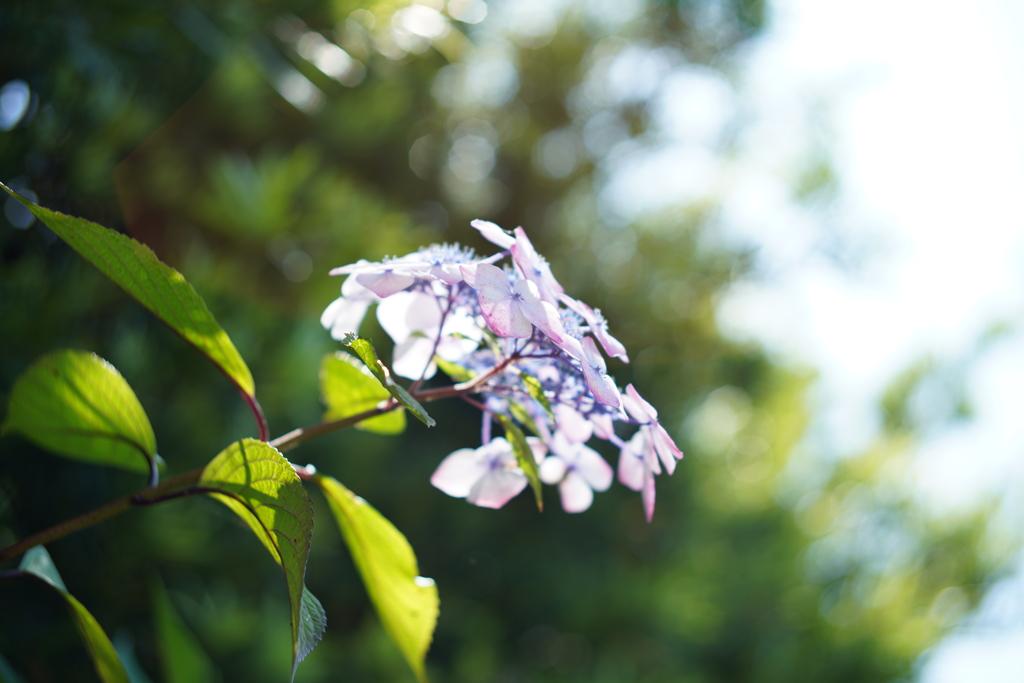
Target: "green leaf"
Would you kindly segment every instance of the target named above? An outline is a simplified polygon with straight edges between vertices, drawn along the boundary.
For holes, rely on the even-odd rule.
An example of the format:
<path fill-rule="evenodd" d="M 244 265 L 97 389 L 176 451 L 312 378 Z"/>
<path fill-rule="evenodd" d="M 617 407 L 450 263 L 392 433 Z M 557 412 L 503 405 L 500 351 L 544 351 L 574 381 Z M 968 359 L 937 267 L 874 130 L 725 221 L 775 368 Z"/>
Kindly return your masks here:
<path fill-rule="evenodd" d="M 426 682 L 424 660 L 430 645 L 438 616 L 439 600 L 434 580 L 420 576 L 415 554 L 404 536 L 385 518 L 364 500 L 353 493 L 334 478 L 318 475 L 313 480 L 320 486 L 326 497 L 370 597 L 385 629 L 402 652 L 419 681 Z"/>
<path fill-rule="evenodd" d="M 194 634 L 182 620 L 175 610 L 163 582 L 155 576 L 150 585 L 153 606 L 157 645 L 160 653 L 164 683 L 212 683 L 218 680 L 216 671 L 206 652 Z"/>
<path fill-rule="evenodd" d="M 539 470 L 532 451 L 523 433 L 509 417 L 498 414 L 494 414 L 502 425 L 508 440 L 512 445 L 518 464 L 527 476 L 534 494 L 539 511 L 543 511 L 542 485 L 539 476 Z"/>
<path fill-rule="evenodd" d="M 137 397 L 124 379 L 113 366 L 93 353 L 75 350 L 58 350 L 39 359 L 20 376 L 12 389 L 7 417 L 2 427 L 3 432 L 18 432 L 42 447 L 70 458 L 98 464 L 115 466 L 141 473 L 150 473 L 150 463 L 156 456 L 156 441 L 151 425 Z"/>
<path fill-rule="evenodd" d="M 254 397 L 255 388 L 251 373 L 226 333 L 218 324 L 202 299 L 180 273 L 161 262 L 148 247 L 125 235 L 86 220 L 52 211 L 34 204 L 0 183 L 0 187 L 20 202 L 70 246 L 207 357 L 250 398 Z"/>
<path fill-rule="evenodd" d="M 324 421 L 336 421 L 374 409 L 381 401 L 391 398 L 391 394 L 359 360 L 342 351 L 324 357 L 320 369 L 320 386 L 322 399 L 328 410 L 323 416 Z M 356 428 L 380 434 L 399 434 L 406 428 L 405 411 L 398 409 L 387 413 L 364 420 L 356 424 Z"/>
<path fill-rule="evenodd" d="M 476 374 L 469 370 L 456 364 L 445 360 L 435 355 L 435 362 L 441 370 L 457 383 L 466 382 L 474 378 Z"/>
<path fill-rule="evenodd" d="M 327 622 L 321 604 L 304 588 L 304 575 L 312 537 L 313 519 L 312 502 L 291 465 L 278 451 L 266 443 L 245 438 L 225 449 L 206 466 L 198 483 L 200 487 L 217 490 L 210 494 L 227 506 L 246 522 L 284 571 L 290 600 L 293 649 L 292 678 L 298 665 L 319 641 Z"/>
<path fill-rule="evenodd" d="M 406 407 L 419 419 L 429 427 L 435 426 L 436 422 L 430 417 L 420 403 L 411 396 L 408 391 L 393 381 L 389 370 L 378 358 L 373 346 L 368 340 L 349 334 L 342 340 L 343 344 L 352 348 L 384 388 L 386 388 L 393 397 Z"/>
<path fill-rule="evenodd" d="M 89 611 L 75 598 L 67 590 L 48 553 L 43 546 L 36 546 L 28 551 L 23 558 L 19 568 L 23 572 L 34 576 L 52 587 L 65 598 L 77 628 L 88 650 L 98 676 L 105 683 L 129 683 L 128 677 L 109 638 Z"/>
<path fill-rule="evenodd" d="M 552 423 L 557 422 L 549 401 L 545 394 L 542 386 L 539 380 L 535 377 L 526 373 L 520 372 L 520 376 L 524 383 L 530 396 L 536 400 L 543 407 Z"/>
<path fill-rule="evenodd" d="M 515 402 L 509 401 L 508 406 L 511 413 L 514 418 L 535 436 L 540 436 L 540 431 L 536 423 L 533 418 L 523 406 Z"/>

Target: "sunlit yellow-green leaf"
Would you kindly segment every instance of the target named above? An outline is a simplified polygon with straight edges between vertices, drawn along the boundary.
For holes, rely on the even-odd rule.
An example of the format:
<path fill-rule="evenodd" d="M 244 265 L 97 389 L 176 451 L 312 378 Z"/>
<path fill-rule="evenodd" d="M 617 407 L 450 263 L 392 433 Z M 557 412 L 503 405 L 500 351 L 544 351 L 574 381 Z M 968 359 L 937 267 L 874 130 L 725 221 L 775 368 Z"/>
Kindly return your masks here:
<path fill-rule="evenodd" d="M 323 421 L 336 421 L 374 409 L 381 401 L 391 398 L 391 394 L 358 359 L 342 352 L 324 356 L 320 369 L 320 383 L 321 397 L 327 409 Z M 367 431 L 382 434 L 395 434 L 403 432 L 407 425 L 404 410 L 398 409 L 361 421 L 354 427 Z"/>
<path fill-rule="evenodd" d="M 209 657 L 194 634 L 185 624 L 175 610 L 164 585 L 157 577 L 150 584 L 157 644 L 165 683 L 212 683 L 218 680 L 217 674 Z"/>
<path fill-rule="evenodd" d="M 421 404 L 412 397 L 406 389 L 394 382 L 388 369 L 379 359 L 371 343 L 367 340 L 350 334 L 341 342 L 351 348 L 360 358 L 381 384 L 396 400 L 405 406 L 419 419 L 429 427 L 435 426 L 436 422 L 427 413 Z"/>
<path fill-rule="evenodd" d="M 80 635 L 87 648 L 98 676 L 103 683 L 129 683 L 129 679 L 109 638 L 89 611 L 67 591 L 66 587 L 44 546 L 37 546 L 27 551 L 19 567 L 21 572 L 32 575 L 53 588 L 65 599 Z"/>
<path fill-rule="evenodd" d="M 313 510 L 311 501 L 292 466 L 277 450 L 265 443 L 251 439 L 245 439 L 231 445 L 212 460 L 204 470 L 197 485 L 211 490 L 211 495 L 229 507 L 245 521 L 284 570 L 291 607 L 293 658 L 292 677 L 297 666 L 319 641 L 326 625 L 326 618 L 320 603 L 304 588 L 304 576 L 313 530 Z"/>
<path fill-rule="evenodd" d="M 404 655 L 419 681 L 426 681 L 424 659 L 431 642 L 438 615 L 439 603 L 437 589 L 433 580 L 420 576 L 416 557 L 407 540 L 392 524 L 370 505 L 333 478 L 318 475 L 315 480 L 324 492 L 369 595 L 385 629 Z"/>
<path fill-rule="evenodd" d="M 66 215 L 38 206 L 0 183 L 0 187 L 24 205 L 40 220 L 70 246 L 207 357 L 248 396 L 254 396 L 255 388 L 251 373 L 226 333 L 218 324 L 202 299 L 180 273 L 160 261 L 148 247 L 127 236 L 81 218 Z"/>
<path fill-rule="evenodd" d="M 150 422 L 132 389 L 114 367 L 93 353 L 76 350 L 60 350 L 48 354 L 39 359 L 18 378 L 11 392 L 7 417 L 3 425 L 3 432 L 17 432 L 44 448 L 69 458 L 146 473 L 156 455 L 156 441 Z"/>

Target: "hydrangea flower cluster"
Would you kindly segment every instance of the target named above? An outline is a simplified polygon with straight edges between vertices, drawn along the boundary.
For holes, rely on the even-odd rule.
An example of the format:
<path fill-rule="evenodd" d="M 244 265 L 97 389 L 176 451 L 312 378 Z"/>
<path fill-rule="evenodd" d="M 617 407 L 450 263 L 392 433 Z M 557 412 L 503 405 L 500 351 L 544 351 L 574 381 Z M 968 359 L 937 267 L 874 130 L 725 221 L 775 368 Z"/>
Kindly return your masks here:
<path fill-rule="evenodd" d="M 618 482 L 641 494 L 646 520 L 651 521 L 655 503 L 654 477 L 664 471 L 671 475 L 683 455 L 658 419 L 657 411 L 629 384 L 623 393 L 608 372 L 603 353 L 629 363 L 625 347 L 611 335 L 601 312 L 567 295 L 520 226 L 511 235 L 493 223 L 476 219 L 470 224 L 502 251 L 488 257 L 478 257 L 472 249 L 446 244 L 429 246 L 411 254 L 378 262 L 361 261 L 332 270 L 331 275 L 347 275 L 339 297 L 324 312 L 320 321 L 338 341 L 358 330 L 371 304 L 377 303 L 377 319 L 394 342 L 393 373 L 414 381 L 413 389 L 435 375 L 439 366 L 456 380 L 474 378 L 473 390 L 482 400 L 471 402 L 483 411 L 482 444 L 478 449 L 462 448 L 445 457 L 430 479 L 434 487 L 482 507 L 499 508 L 527 488 L 528 480 L 508 439 L 490 435 L 494 416 L 514 419 L 536 434 L 527 438 L 543 483 L 558 486 L 563 509 L 573 514 L 590 508 L 594 493 L 608 490 L 616 473 L 599 453 L 585 444 L 594 436 L 619 447 Z M 627 442 L 615 433 L 615 421 L 640 426 Z M 504 268 L 495 264 L 511 256 Z"/>

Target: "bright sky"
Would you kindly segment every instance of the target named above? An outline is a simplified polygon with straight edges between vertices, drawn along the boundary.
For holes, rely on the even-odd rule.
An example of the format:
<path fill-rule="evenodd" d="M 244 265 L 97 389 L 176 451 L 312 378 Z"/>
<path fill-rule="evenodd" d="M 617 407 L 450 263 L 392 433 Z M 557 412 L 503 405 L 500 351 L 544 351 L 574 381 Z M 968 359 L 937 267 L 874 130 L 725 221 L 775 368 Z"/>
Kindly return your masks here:
<path fill-rule="evenodd" d="M 615 154 L 605 197 L 612 211 L 627 215 L 691 199 L 711 196 L 722 203 L 721 225 L 728 240 L 760 247 L 762 279 L 735 287 L 721 307 L 720 322 L 734 336 L 757 338 L 786 358 L 820 370 L 820 442 L 838 456 L 855 453 L 870 442 L 878 425 L 877 401 L 889 380 L 926 355 L 960 370 L 976 416 L 960 426 L 933 429 L 920 447 L 916 477 L 921 497 L 937 511 L 960 510 L 996 493 L 1015 492 L 1018 511 L 1024 504 L 1024 420 L 1019 416 L 1024 375 L 1024 68 L 1024 3 L 1017 0 L 936 1 L 884 0 L 833 1 L 775 0 L 771 30 L 750 52 L 733 91 L 717 75 L 684 65 L 663 81 L 658 120 L 663 129 L 659 146 Z M 1024 580 L 1018 577 L 991 594 L 977 621 L 933 651 L 919 674 L 925 683 L 1007 682 L 1024 680 Z M 842 189 L 828 209 L 796 206 L 784 181 L 815 139 L 828 140 Z M 724 161 L 715 122 L 741 116 L 751 129 Z M 977 352 L 978 342 L 994 322 L 1012 322 L 1018 328 Z M 940 410 L 939 391 L 919 395 L 916 406 L 923 417 Z M 840 267 L 829 252 L 858 256 L 853 269 Z"/>

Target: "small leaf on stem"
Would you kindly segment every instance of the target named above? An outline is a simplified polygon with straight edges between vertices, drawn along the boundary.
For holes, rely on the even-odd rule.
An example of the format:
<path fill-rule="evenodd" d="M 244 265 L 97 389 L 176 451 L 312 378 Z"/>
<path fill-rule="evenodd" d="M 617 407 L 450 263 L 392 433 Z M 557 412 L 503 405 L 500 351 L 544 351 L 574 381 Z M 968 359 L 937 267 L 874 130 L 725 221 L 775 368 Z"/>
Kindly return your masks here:
<path fill-rule="evenodd" d="M 340 420 L 373 409 L 383 401 L 391 398 L 391 394 L 360 361 L 343 352 L 325 355 L 320 367 L 320 379 L 321 399 L 328 409 L 323 418 L 325 422 Z M 380 434 L 399 434 L 406 428 L 405 412 L 401 410 L 393 411 L 364 420 L 354 425 L 358 429 Z"/>
<path fill-rule="evenodd" d="M 165 683 L 212 683 L 220 679 L 208 655 L 194 634 L 182 620 L 174 608 L 163 582 L 158 577 L 154 577 L 150 584 L 157 644 Z"/>
<path fill-rule="evenodd" d="M 499 414 L 494 415 L 502 425 L 508 441 L 512 445 L 518 464 L 528 478 L 538 506 L 538 510 L 543 511 L 542 485 L 539 476 L 539 470 L 533 453 L 523 433 L 515 423 L 509 417 Z"/>
<path fill-rule="evenodd" d="M 388 369 L 379 359 L 372 345 L 368 340 L 349 334 L 341 342 L 353 350 L 365 364 L 370 371 L 395 399 L 407 408 L 421 421 L 429 427 L 435 426 L 436 422 L 427 413 L 420 403 L 413 398 L 406 389 L 394 382 Z"/>

